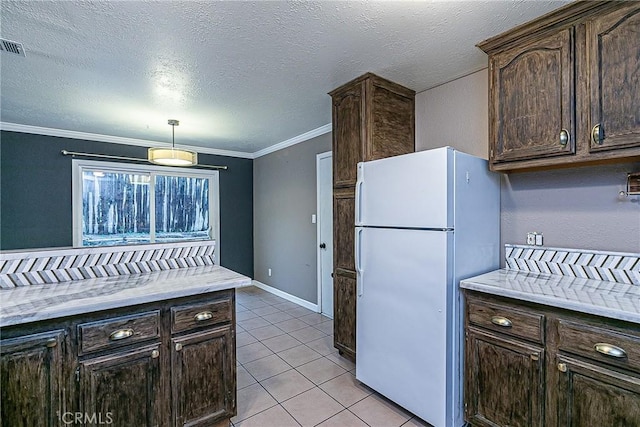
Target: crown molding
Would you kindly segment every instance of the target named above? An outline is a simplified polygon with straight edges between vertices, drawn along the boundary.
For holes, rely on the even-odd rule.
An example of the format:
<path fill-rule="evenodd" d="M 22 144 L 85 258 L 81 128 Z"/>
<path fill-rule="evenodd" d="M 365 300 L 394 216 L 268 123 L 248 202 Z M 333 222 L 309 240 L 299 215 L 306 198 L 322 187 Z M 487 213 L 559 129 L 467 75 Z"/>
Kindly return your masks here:
<path fill-rule="evenodd" d="M 327 124 L 322 126 L 284 141 L 271 146 L 253 153 L 253 157 L 254 159 L 274 152 L 308 140 L 321 135 L 328 133 L 332 131 L 332 123 Z"/>
<path fill-rule="evenodd" d="M 99 134 L 36 126 L 26 125 L 0 121 L 0 130 L 34 134 L 75 139 L 87 140 L 128 145 L 141 146 L 148 147 L 154 144 L 167 144 L 155 141 Z M 178 144 L 175 146 L 204 154 L 208 154 L 251 159 L 257 158 L 308 140 L 332 131 L 332 124 L 330 123 L 253 153 L 225 150 Z"/>
<path fill-rule="evenodd" d="M 155 144 L 162 144 L 166 145 L 166 142 L 160 142 L 148 140 L 130 138 L 83 132 L 19 124 L 7 122 L 0 122 L 0 130 L 43 135 L 49 136 L 105 142 L 119 144 L 149 147 Z M 253 153 L 215 149 L 196 146 L 177 144 L 176 147 L 198 152 L 198 153 L 253 159 Z"/>

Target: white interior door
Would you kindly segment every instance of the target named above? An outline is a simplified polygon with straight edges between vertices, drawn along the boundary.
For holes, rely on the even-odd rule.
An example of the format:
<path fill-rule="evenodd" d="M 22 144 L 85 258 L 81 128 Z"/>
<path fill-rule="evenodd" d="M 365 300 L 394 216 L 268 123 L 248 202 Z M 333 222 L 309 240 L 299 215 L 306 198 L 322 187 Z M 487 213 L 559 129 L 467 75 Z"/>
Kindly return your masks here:
<path fill-rule="evenodd" d="M 333 212 L 332 189 L 332 156 L 331 152 L 317 154 L 317 177 L 318 221 L 317 226 L 318 232 L 318 286 L 319 294 L 318 299 L 321 313 L 329 317 L 333 318 L 333 280 L 332 276 L 333 266 Z"/>

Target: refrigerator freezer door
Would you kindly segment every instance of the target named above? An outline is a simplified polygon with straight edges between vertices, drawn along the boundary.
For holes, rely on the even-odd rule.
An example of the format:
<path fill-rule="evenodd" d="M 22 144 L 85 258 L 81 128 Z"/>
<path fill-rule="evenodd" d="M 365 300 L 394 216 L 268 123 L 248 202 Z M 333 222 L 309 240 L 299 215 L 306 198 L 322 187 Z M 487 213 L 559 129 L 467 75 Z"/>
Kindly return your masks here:
<path fill-rule="evenodd" d="M 358 380 L 437 427 L 445 427 L 447 397 L 451 386 L 446 380 L 447 363 L 448 319 L 450 276 L 451 269 L 447 263 L 452 241 L 452 232 L 375 228 L 355 228 L 358 235 L 360 266 L 358 274 L 356 365 L 356 376 Z"/>
<path fill-rule="evenodd" d="M 390 227 L 429 228 L 445 229 L 453 227 L 453 150 L 448 147 L 387 158 L 358 164 L 358 180 L 356 186 L 356 225 Z"/>

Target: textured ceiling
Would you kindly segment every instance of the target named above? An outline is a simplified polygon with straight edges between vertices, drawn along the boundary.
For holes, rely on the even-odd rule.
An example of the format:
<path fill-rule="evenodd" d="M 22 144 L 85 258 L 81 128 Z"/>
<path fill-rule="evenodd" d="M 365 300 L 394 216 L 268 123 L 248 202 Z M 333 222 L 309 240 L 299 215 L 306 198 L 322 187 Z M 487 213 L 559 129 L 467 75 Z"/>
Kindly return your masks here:
<path fill-rule="evenodd" d="M 1 54 L 1 122 L 164 142 L 172 140 L 168 118 L 181 120 L 176 132 L 177 144 L 252 153 L 330 123 L 331 117 L 330 90 L 370 70 L 419 92 L 485 67 L 488 58 L 474 44 L 567 3 L 562 1 L 320 2 L 300 2 L 92 1 L 1 1 L 1 37 L 23 43 L 27 56 Z"/>

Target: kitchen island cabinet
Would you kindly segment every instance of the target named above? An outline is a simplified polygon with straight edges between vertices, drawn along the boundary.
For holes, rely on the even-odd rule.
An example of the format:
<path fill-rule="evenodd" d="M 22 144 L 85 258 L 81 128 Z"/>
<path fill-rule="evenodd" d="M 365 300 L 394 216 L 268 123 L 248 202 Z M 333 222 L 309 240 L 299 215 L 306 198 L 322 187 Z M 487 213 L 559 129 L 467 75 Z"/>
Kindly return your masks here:
<path fill-rule="evenodd" d="M 332 99 L 333 146 L 333 157 L 334 275 L 334 345 L 343 356 L 355 361 L 356 323 L 354 248 L 354 229 L 355 189 L 357 177 L 357 163 L 403 154 L 415 151 L 415 91 L 414 91 L 369 72 L 329 92 Z"/>
<path fill-rule="evenodd" d="M 489 55 L 489 153 L 491 170 L 502 171 L 557 167 L 619 161 L 632 161 L 640 158 L 640 106 L 637 95 L 640 91 L 640 81 L 637 77 L 637 62 L 640 55 L 640 4 L 636 2 L 600 2 L 578 1 L 483 42 L 477 45 Z"/>
<path fill-rule="evenodd" d="M 66 342 L 65 333 L 62 329 L 32 334 L 26 334 L 0 340 L 1 364 L 1 410 L 0 415 L 2 427 L 46 427 L 59 425 L 58 417 L 63 409 L 64 405 L 61 399 L 64 384 L 63 380 L 65 364 L 64 357 Z"/>
<path fill-rule="evenodd" d="M 235 332 L 231 324 L 217 327 L 171 339 L 171 386 L 174 420 L 174 426 L 210 426 L 221 420 L 226 420 L 236 414 L 236 376 L 235 353 Z"/>
<path fill-rule="evenodd" d="M 2 291 L 7 300 L 0 313 L 2 340 L 2 412 L 0 416 L 2 426 L 55 426 L 80 419 L 82 425 L 189 426 L 225 426 L 236 413 L 235 308 L 235 287 L 249 285 L 250 279 L 218 266 L 205 266 L 174 272 L 158 272 L 136 277 L 134 289 L 127 288 L 127 277 L 103 279 L 17 289 L 14 294 L 25 299 L 13 299 L 14 290 Z M 75 291 L 80 299 L 67 303 Z M 87 310 L 78 313 L 83 302 Z"/>
<path fill-rule="evenodd" d="M 122 425 L 149 427 L 160 425 L 162 401 L 160 359 L 159 361 L 160 344 L 148 346 L 138 346 L 122 349 L 97 357 L 93 357 L 80 361 L 77 369 L 78 393 L 78 401 L 77 412 L 83 415 L 83 424 L 90 426 L 111 423 Z M 71 417 L 64 414 L 61 418 L 63 422 Z"/>

